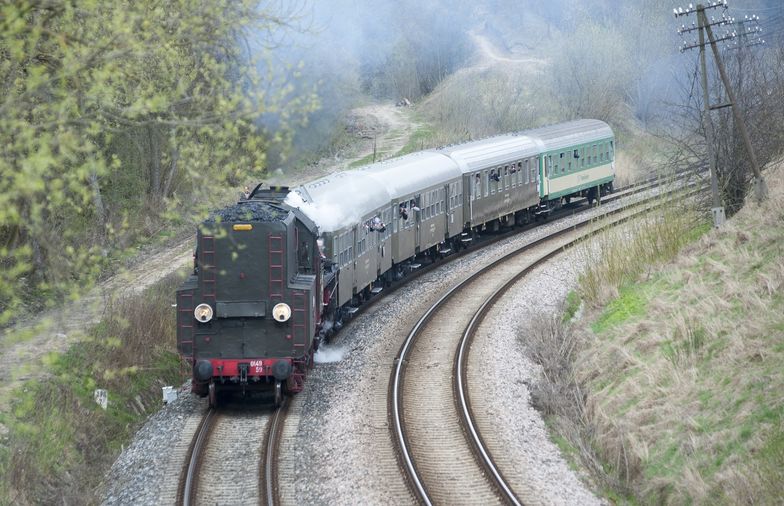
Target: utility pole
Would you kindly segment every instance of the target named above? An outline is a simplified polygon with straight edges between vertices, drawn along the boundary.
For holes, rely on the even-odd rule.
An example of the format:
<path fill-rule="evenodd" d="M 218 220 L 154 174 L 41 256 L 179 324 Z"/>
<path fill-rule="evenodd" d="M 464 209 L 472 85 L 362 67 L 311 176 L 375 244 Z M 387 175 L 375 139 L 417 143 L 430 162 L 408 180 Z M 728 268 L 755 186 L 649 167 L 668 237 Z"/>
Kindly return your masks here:
<path fill-rule="evenodd" d="M 718 51 L 717 42 L 733 39 L 738 35 L 734 32 L 728 33 L 718 39 L 713 35 L 712 27 L 729 25 L 735 21 L 723 14 L 720 20 L 708 20 L 705 10 L 721 8 L 727 10 L 727 0 L 723 0 L 706 5 L 698 4 L 695 8 L 691 3 L 686 10 L 679 8 L 673 10 L 676 18 L 696 13 L 697 17 L 697 26 L 693 23 L 689 29 L 684 24 L 679 31 L 681 35 L 698 30 L 699 42 L 691 45 L 684 44 L 680 51 L 696 48 L 700 49 L 701 82 L 703 90 L 703 100 L 704 104 L 703 119 L 705 126 L 709 160 L 711 172 L 711 185 L 713 196 L 713 208 L 714 226 L 718 228 L 723 224 L 725 216 L 724 209 L 718 191 L 716 159 L 714 152 L 714 133 L 710 115 L 711 110 L 731 107 L 737 128 L 740 132 L 749 156 L 755 179 L 755 193 L 758 200 L 763 200 L 767 195 L 767 187 L 758 165 L 744 121 L 738 107 L 737 102 Z M 729 99 L 729 103 L 711 106 L 708 88 L 705 49 L 706 44 L 705 39 L 706 33 L 709 40 L 717 67 Z"/>

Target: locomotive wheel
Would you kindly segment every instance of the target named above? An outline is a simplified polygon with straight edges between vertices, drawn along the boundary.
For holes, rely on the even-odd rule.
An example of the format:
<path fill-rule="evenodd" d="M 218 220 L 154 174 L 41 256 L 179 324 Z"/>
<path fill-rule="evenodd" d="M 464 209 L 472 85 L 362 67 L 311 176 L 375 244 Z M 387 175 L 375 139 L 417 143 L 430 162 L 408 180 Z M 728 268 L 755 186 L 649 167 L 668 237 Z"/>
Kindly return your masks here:
<path fill-rule="evenodd" d="M 276 381 L 275 386 L 275 406 L 277 407 L 281 406 L 283 398 L 282 391 L 282 384 L 280 381 Z"/>
<path fill-rule="evenodd" d="M 208 388 L 209 406 L 211 408 L 216 408 L 217 406 L 217 394 L 216 390 L 215 385 L 214 383 L 210 383 Z"/>

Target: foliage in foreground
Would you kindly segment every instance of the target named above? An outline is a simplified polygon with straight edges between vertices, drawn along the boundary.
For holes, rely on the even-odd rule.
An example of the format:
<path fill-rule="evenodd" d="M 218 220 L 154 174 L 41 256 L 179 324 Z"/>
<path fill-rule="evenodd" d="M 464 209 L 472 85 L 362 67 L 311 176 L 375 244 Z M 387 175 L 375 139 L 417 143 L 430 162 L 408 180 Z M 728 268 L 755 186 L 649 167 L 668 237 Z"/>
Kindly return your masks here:
<path fill-rule="evenodd" d="M 261 115 L 275 116 L 276 132 L 285 132 L 288 123 L 313 106 L 313 97 L 305 92 L 298 98 L 286 97 L 289 89 L 264 69 L 259 59 L 267 52 L 262 35 L 284 28 L 286 14 L 265 10 L 255 0 L 199 2 L 189 0 L 96 2 L 67 1 L 63 2 L 9 2 L 0 7 L 0 250 L 0 326 L 16 316 L 23 303 L 46 300 L 59 295 L 85 287 L 98 275 L 108 253 L 158 230 L 159 214 L 173 208 L 180 214 L 203 200 L 201 192 L 263 172 L 270 136 L 258 125 Z"/>
<path fill-rule="evenodd" d="M 171 304 L 173 291 L 184 277 L 175 273 L 141 294 L 120 297 L 111 303 L 103 319 L 90 331 L 90 337 L 76 344 L 63 354 L 51 354 L 44 362 L 49 377 L 27 382 L 15 392 L 11 411 L 0 420 L 11 432 L 0 449 L 0 504 L 22 503 L 45 504 L 61 503 L 70 504 L 96 503 L 95 489 L 120 450 L 147 416 L 158 409 L 163 385 L 180 385 L 185 377 L 179 357 L 175 353 L 175 320 Z M 104 412 L 93 398 L 96 388 L 108 389 L 108 408 Z"/>

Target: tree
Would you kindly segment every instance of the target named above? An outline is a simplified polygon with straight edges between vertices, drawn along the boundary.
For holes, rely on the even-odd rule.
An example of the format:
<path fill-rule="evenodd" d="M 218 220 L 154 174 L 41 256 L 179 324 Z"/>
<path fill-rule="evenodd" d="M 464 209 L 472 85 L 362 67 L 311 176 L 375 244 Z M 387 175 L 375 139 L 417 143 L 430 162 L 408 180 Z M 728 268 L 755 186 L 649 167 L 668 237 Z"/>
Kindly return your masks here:
<path fill-rule="evenodd" d="M 290 89 L 270 76 L 260 74 L 256 61 L 266 50 L 257 36 L 286 28 L 287 18 L 250 0 L 216 2 L 189 0 L 98 2 L 29 0 L 3 4 L 0 19 L 0 219 L 0 324 L 8 322 L 22 301 L 45 295 L 68 293 L 75 285 L 86 286 L 98 275 L 107 248 L 116 243 L 117 233 L 145 208 L 164 209 L 165 202 L 200 193 L 200 188 L 215 188 L 249 170 L 263 171 L 265 147 L 271 135 L 258 126 L 257 119 L 264 113 L 278 113 L 283 127 L 295 112 L 311 108 L 312 99 L 287 100 L 285 109 L 279 107 Z"/>

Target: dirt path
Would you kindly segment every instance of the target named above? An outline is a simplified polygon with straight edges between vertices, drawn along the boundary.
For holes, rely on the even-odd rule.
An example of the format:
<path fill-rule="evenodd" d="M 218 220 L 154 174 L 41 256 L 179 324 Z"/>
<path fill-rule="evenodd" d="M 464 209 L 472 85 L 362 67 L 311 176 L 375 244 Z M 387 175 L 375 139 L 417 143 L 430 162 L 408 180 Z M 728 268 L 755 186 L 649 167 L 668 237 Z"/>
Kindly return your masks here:
<path fill-rule="evenodd" d="M 77 302 L 70 302 L 59 308 L 45 312 L 33 321 L 24 322 L 4 331 L 0 337 L 0 413 L 9 409 L 12 390 L 26 380 L 45 377 L 46 369 L 41 359 L 50 352 L 63 352 L 72 344 L 83 338 L 90 326 L 98 322 L 104 313 L 108 299 L 113 296 L 141 291 L 178 269 L 189 265 L 192 260 L 193 239 L 189 238 L 171 247 L 164 249 L 150 255 L 134 267 L 102 282 Z M 358 130 L 358 140 L 336 159 L 330 158 L 291 175 L 279 174 L 272 178 L 273 182 L 293 186 L 347 167 L 352 161 L 361 159 L 373 153 L 375 139 L 376 151 L 386 157 L 393 155 L 403 147 L 416 127 L 411 121 L 410 109 L 396 107 L 390 103 L 371 105 L 356 109 L 351 114 L 352 121 L 363 128 Z M 6 431 L 0 423 L 0 436 Z"/>
<path fill-rule="evenodd" d="M 491 43 L 485 36 L 471 30 L 469 34 L 476 47 L 477 53 L 480 60 L 479 67 L 486 67 L 492 64 L 502 63 L 511 64 L 546 65 L 546 60 L 532 57 L 528 57 L 521 55 L 503 55 L 500 49 Z"/>

